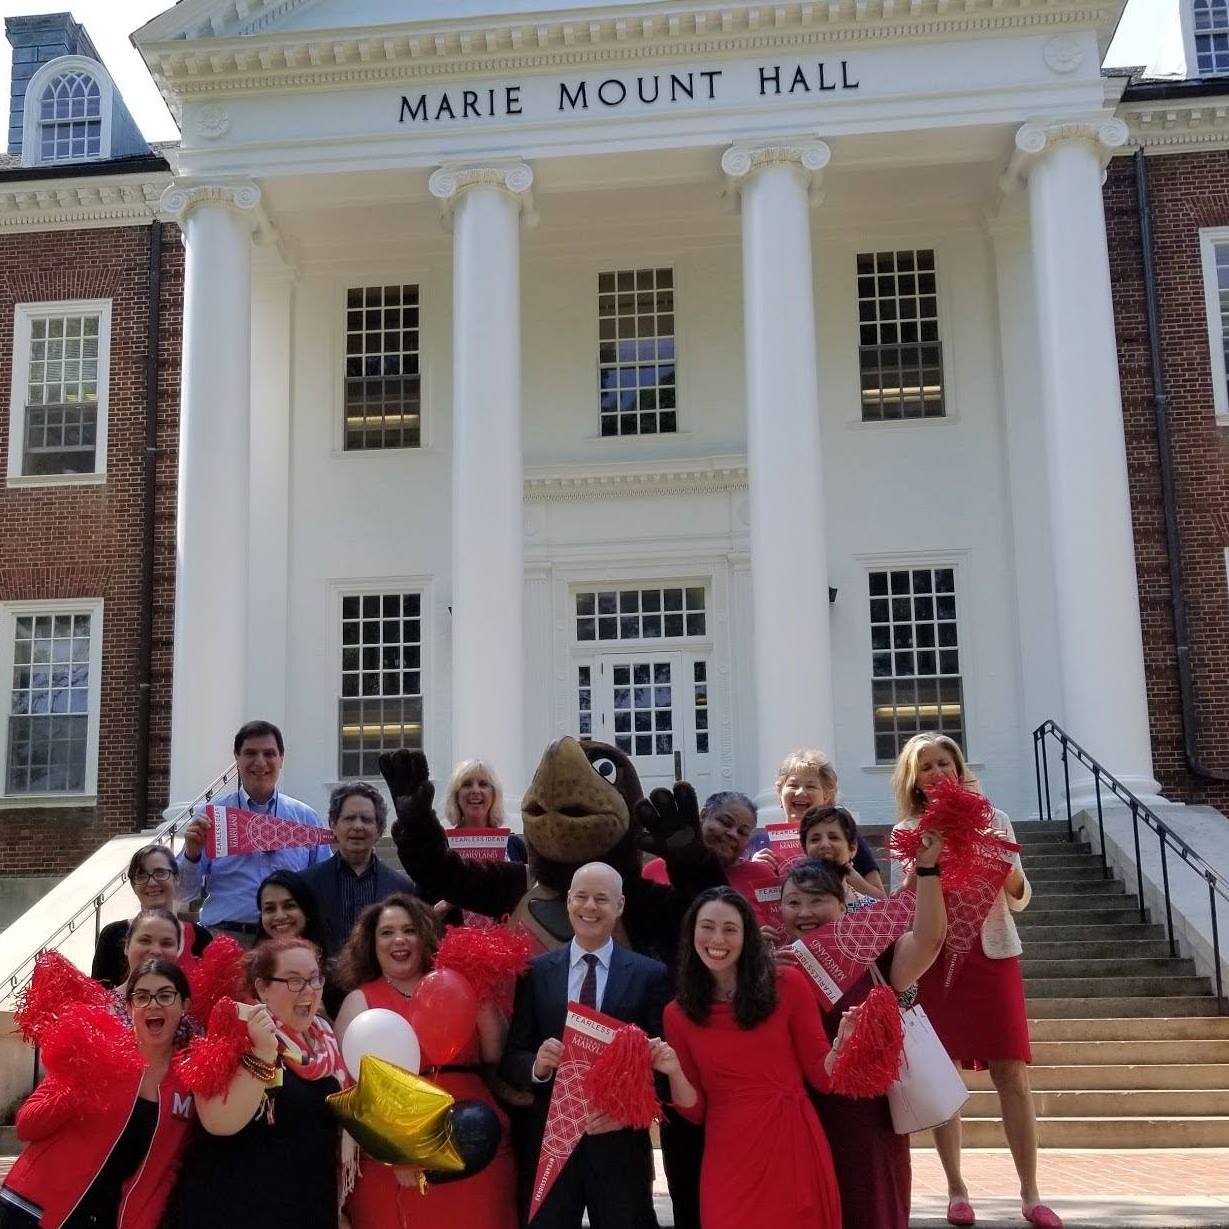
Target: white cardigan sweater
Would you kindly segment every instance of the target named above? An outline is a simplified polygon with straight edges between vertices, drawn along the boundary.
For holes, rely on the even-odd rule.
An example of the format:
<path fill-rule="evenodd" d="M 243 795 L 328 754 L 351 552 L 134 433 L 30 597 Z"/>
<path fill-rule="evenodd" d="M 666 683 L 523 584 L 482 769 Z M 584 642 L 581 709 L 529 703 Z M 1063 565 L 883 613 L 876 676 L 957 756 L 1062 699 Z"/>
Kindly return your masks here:
<path fill-rule="evenodd" d="M 982 950 L 991 959 L 1002 959 L 1021 955 L 1023 948 L 1011 914 L 1025 909 L 1030 902 L 1032 891 L 1028 878 L 1024 876 L 1023 896 L 1016 898 L 1002 889 L 992 904 L 981 931 Z M 1014 841 L 1014 830 L 1007 815 L 996 808 L 995 813 L 995 828 L 1005 833 L 1008 840 Z M 919 817 L 911 817 L 897 823 L 896 828 L 909 829 L 917 825 Z M 1024 875 L 1019 853 L 1008 855 L 1011 864 Z M 892 879 L 895 887 L 902 872 L 899 862 L 892 863 Z"/>

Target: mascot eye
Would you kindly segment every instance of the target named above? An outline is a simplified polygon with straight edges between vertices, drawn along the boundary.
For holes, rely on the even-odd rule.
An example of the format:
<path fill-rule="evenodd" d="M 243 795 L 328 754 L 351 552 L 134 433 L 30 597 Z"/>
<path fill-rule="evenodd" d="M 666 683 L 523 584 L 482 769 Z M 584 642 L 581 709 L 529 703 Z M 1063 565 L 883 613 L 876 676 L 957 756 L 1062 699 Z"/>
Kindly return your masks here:
<path fill-rule="evenodd" d="M 595 771 L 604 778 L 609 781 L 613 781 L 617 775 L 617 768 L 614 762 L 608 758 L 603 757 L 592 761 L 592 765 Z"/>

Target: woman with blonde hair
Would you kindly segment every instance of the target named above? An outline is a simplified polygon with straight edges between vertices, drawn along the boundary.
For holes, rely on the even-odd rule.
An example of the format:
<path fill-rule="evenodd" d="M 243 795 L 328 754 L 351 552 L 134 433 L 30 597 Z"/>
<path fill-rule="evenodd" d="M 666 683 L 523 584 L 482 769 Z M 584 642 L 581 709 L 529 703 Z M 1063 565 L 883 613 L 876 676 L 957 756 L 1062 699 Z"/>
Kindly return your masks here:
<path fill-rule="evenodd" d="M 800 748 L 789 753 L 779 766 L 775 787 L 786 822 L 799 829 L 806 814 L 814 808 L 834 806 L 838 792 L 838 775 L 829 757 L 817 748 Z M 849 886 L 864 895 L 883 899 L 887 892 L 874 855 L 866 841 L 858 834 L 852 860 Z"/>
<path fill-rule="evenodd" d="M 447 822 L 454 828 L 497 828 L 505 825 L 504 795 L 502 784 L 492 765 L 481 758 L 471 758 L 460 762 L 454 769 L 445 793 L 444 812 Z M 527 851 L 522 838 L 514 833 L 508 837 L 506 860 L 524 864 L 527 860 Z"/>
<path fill-rule="evenodd" d="M 1031 1052 L 1019 955 L 1023 950 L 1011 914 L 1025 909 L 1032 893 L 1018 854 L 1011 854 L 1009 873 L 983 924 L 980 937 L 962 961 L 949 988 L 944 986 L 943 960 L 936 963 L 919 981 L 919 1000 L 953 1061 L 971 1069 L 988 1069 L 999 1098 L 1004 1129 L 1020 1181 L 1022 1216 L 1040 1229 L 1061 1229 L 1062 1220 L 1040 1200 L 1036 1175 L 1037 1148 L 1035 1111 L 1027 1073 Z M 901 750 L 892 779 L 899 827 L 915 827 L 927 803 L 927 792 L 943 779 L 955 780 L 974 790 L 979 788 L 958 744 L 949 736 L 931 732 L 914 735 Z M 949 1187 L 948 1223 L 960 1226 L 974 1225 L 975 1218 L 961 1170 L 961 1123 L 959 1113 L 933 1133 Z M 995 828 L 1010 841 L 1015 839 L 1007 814 L 995 809 Z"/>

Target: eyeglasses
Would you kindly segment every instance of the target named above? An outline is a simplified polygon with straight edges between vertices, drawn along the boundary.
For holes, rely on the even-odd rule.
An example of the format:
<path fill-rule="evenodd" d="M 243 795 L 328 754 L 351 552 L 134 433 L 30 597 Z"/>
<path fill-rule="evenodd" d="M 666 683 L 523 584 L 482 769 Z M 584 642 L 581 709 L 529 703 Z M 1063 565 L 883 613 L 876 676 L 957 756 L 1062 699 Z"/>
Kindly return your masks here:
<path fill-rule="evenodd" d="M 270 977 L 269 981 L 283 983 L 291 993 L 297 994 L 309 987 L 314 990 L 322 988 L 325 979 L 317 973 L 307 978 L 296 975 L 285 977 Z"/>
<path fill-rule="evenodd" d="M 168 985 L 154 992 L 139 988 L 132 991 L 129 997 L 130 1006 L 143 1009 L 149 1007 L 151 1002 L 163 1007 L 168 1007 L 174 1004 L 180 997 L 180 992 Z"/>
<path fill-rule="evenodd" d="M 133 876 L 134 883 L 144 884 L 152 880 L 157 883 L 164 883 L 172 879 L 172 871 L 167 868 L 159 868 L 152 871 L 138 870 Z"/>

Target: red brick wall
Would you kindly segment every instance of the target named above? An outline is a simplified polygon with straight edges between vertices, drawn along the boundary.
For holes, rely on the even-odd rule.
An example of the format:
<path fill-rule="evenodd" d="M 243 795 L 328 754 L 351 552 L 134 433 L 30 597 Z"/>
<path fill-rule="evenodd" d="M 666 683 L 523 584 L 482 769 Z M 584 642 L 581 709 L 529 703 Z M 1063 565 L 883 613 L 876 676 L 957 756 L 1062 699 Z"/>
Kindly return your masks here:
<path fill-rule="evenodd" d="M 1229 151 L 1148 157 L 1163 356 L 1170 413 L 1183 576 L 1200 732 L 1199 755 L 1216 772 L 1229 774 L 1229 601 L 1223 552 L 1229 544 L 1229 433 L 1216 425 L 1199 241 L 1201 227 L 1229 226 Z M 1133 162 L 1125 157 L 1112 162 L 1104 191 L 1115 306 L 1155 771 L 1168 797 L 1229 808 L 1229 786 L 1194 777 L 1187 767 L 1184 751 L 1159 471 Z"/>
<path fill-rule="evenodd" d="M 0 809 L 0 874 L 28 874 L 70 870 L 108 837 L 143 827 L 147 819 L 134 814 L 136 788 L 144 453 L 145 441 L 149 231 L 146 226 L 0 236 L 0 456 L 7 458 L 14 303 L 65 298 L 112 298 L 106 482 L 98 486 L 0 487 L 0 600 L 99 597 L 104 601 L 101 713 L 96 807 Z M 183 256 L 177 228 L 163 227 L 156 546 L 151 815 L 165 805 L 169 751 L 170 663 L 175 547 L 175 506 Z"/>

